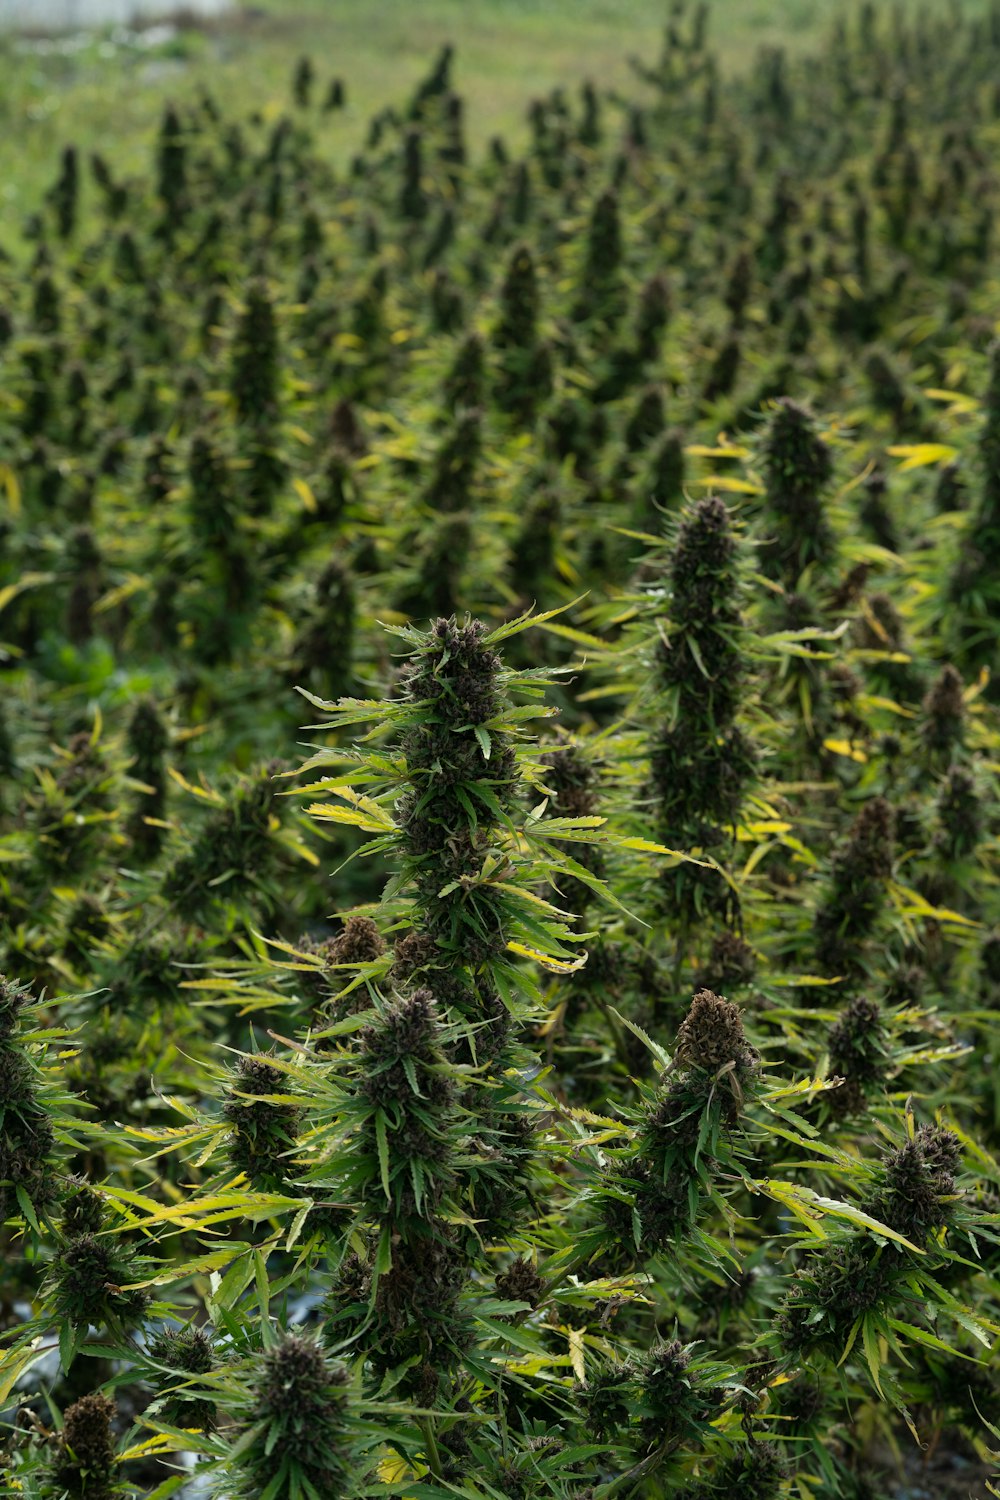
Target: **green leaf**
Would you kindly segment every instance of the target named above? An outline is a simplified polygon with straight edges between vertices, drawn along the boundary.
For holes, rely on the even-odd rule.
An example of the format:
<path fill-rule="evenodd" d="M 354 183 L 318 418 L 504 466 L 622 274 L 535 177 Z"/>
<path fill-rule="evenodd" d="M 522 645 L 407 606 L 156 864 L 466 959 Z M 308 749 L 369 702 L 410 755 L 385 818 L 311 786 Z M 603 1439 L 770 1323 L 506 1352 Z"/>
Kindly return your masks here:
<path fill-rule="evenodd" d="M 702 656 L 700 648 L 693 634 L 687 633 L 684 638 L 689 649 L 701 674 L 706 680 L 710 680 L 710 675 L 707 670 Z"/>
<path fill-rule="evenodd" d="M 286 1253 L 293 1247 L 300 1235 L 309 1213 L 314 1205 L 312 1199 L 307 1199 L 300 1210 L 295 1216 L 285 1243 Z"/>
<path fill-rule="evenodd" d="M 424 1195 L 424 1171 L 422 1163 L 416 1158 L 412 1158 L 410 1162 L 410 1173 L 414 1196 L 416 1211 L 418 1215 L 423 1213 L 422 1207 Z"/>
<path fill-rule="evenodd" d="M 388 1223 L 383 1226 L 376 1255 L 374 1269 L 376 1276 L 384 1274 L 390 1270 L 392 1266 L 391 1239 L 391 1227 Z"/>
<path fill-rule="evenodd" d="M 406 1056 L 401 1059 L 402 1066 L 411 1090 L 416 1097 L 420 1098 L 424 1097 L 420 1089 L 417 1078 L 414 1060 L 412 1056 Z"/>
<path fill-rule="evenodd" d="M 861 1328 L 863 1319 L 859 1316 L 853 1324 L 849 1333 L 848 1338 L 843 1351 L 837 1363 L 839 1367 L 845 1364 L 856 1341 L 858 1333 Z"/>
<path fill-rule="evenodd" d="M 288 1479 L 287 1470 L 287 1459 L 279 1467 L 264 1491 L 260 1495 L 260 1500 L 277 1500 L 277 1497 L 285 1491 Z"/>
<path fill-rule="evenodd" d="M 382 1185 L 387 1199 L 391 1202 L 392 1198 L 390 1172 L 390 1163 L 388 1139 L 386 1121 L 384 1113 L 380 1108 L 375 1111 L 375 1129 Z"/>
<path fill-rule="evenodd" d="M 474 726 L 473 731 L 480 745 L 485 760 L 489 761 L 492 749 L 492 742 L 490 734 L 488 730 L 481 726 Z"/>
<path fill-rule="evenodd" d="M 492 646 L 528 628 L 540 625 L 573 608 L 587 596 L 581 595 L 568 603 L 538 615 L 533 614 L 533 608 L 501 626 L 485 637 L 484 644 Z"/>
<path fill-rule="evenodd" d="M 37 1233 L 42 1233 L 30 1198 L 24 1186 L 19 1183 L 15 1189 L 18 1204 L 25 1219 L 33 1230 Z"/>
<path fill-rule="evenodd" d="M 928 1331 L 890 1316 L 886 1321 L 892 1329 L 902 1334 L 908 1339 L 977 1364 L 983 1363 L 973 1356 L 962 1351 L 951 1344 L 945 1342 Z"/>
<path fill-rule="evenodd" d="M 991 1335 L 1000 1332 L 1000 1328 L 993 1320 L 977 1317 L 948 1291 L 929 1275 L 923 1273 L 919 1278 L 924 1296 L 929 1289 L 953 1319 L 969 1332 L 988 1349 L 993 1345 Z"/>
<path fill-rule="evenodd" d="M 87 1330 L 77 1328 L 66 1320 L 60 1327 L 58 1342 L 59 1346 L 60 1362 L 63 1373 L 68 1373 Z"/>
<path fill-rule="evenodd" d="M 478 1326 L 497 1339 L 501 1344 L 508 1345 L 533 1355 L 543 1355 L 548 1352 L 538 1336 L 525 1327 L 493 1320 L 489 1318 L 480 1316 L 476 1320 Z"/>
<path fill-rule="evenodd" d="M 586 842 L 599 842 L 592 837 L 592 830 L 605 826 L 608 822 L 605 817 L 594 815 L 575 817 L 563 817 L 529 820 L 524 831 L 529 836 Z"/>
<path fill-rule="evenodd" d="M 615 1018 L 641 1041 L 664 1068 L 669 1067 L 671 1060 L 670 1055 L 656 1042 L 635 1022 L 625 1016 L 612 1006 L 608 1006 L 609 1011 Z"/>
<path fill-rule="evenodd" d="M 226 1310 L 234 1306 L 254 1275 L 254 1262 L 247 1252 L 250 1247 L 245 1247 L 222 1278 L 212 1298 L 214 1306 L 222 1310 Z"/>
<path fill-rule="evenodd" d="M 387 1219 L 382 1226 L 372 1270 L 369 1304 L 369 1308 L 374 1308 L 380 1278 L 392 1268 L 392 1225 Z"/>
<path fill-rule="evenodd" d="M 880 1383 L 881 1362 L 877 1342 L 877 1333 L 870 1318 L 866 1316 L 862 1323 L 862 1340 L 866 1358 L 875 1388 L 880 1396 L 885 1400 L 885 1394 Z"/>
<path fill-rule="evenodd" d="M 255 1248 L 253 1255 L 254 1270 L 261 1321 L 266 1343 L 269 1324 L 268 1314 L 270 1299 L 270 1287 L 265 1256 L 260 1249 Z"/>
<path fill-rule="evenodd" d="M 147 1496 L 147 1500 L 167 1500 L 186 1484 L 188 1483 L 188 1477 L 185 1473 L 166 1480 Z"/>

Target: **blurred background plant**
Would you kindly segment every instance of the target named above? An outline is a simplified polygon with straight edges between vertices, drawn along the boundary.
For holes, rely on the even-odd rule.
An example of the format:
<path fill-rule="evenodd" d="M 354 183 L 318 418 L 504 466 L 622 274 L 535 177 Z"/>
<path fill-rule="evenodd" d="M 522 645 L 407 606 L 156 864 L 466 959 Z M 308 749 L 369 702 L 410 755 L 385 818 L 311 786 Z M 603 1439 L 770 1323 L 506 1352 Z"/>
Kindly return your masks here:
<path fill-rule="evenodd" d="M 619 7 L 470 4 L 453 51 L 454 5 L 432 0 L 382 33 L 351 4 L 334 24 L 304 8 L 156 39 L 112 41 L 147 82 L 95 97 L 106 43 L 20 52 L 4 76 L 11 223 L 0 268 L 0 969 L 0 1189 L 5 1217 L 0 1379 L 5 1493 L 50 1496 L 416 1497 L 863 1496 L 996 1492 L 1000 1091 L 996 636 L 997 283 L 993 272 L 1000 12 L 990 5 L 834 13 L 820 43 L 801 4 L 630 12 L 632 59 L 604 66 Z M 537 96 L 524 101 L 524 49 L 536 60 Z M 60 111 L 29 115 L 62 78 Z M 747 37 L 767 45 L 737 69 Z"/>

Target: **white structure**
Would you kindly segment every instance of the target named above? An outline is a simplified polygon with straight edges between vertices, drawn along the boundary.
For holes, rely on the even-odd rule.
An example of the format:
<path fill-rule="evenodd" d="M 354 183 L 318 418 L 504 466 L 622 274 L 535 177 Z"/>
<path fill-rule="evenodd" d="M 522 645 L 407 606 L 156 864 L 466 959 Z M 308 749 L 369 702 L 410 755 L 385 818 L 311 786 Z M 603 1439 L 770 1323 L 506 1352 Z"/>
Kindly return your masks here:
<path fill-rule="evenodd" d="M 23 30 L 35 33 L 51 31 L 76 31 L 91 27 L 107 25 L 134 26 L 168 19 L 179 14 L 208 18 L 222 15 L 234 8 L 234 0 L 0 0 L 0 30 Z"/>

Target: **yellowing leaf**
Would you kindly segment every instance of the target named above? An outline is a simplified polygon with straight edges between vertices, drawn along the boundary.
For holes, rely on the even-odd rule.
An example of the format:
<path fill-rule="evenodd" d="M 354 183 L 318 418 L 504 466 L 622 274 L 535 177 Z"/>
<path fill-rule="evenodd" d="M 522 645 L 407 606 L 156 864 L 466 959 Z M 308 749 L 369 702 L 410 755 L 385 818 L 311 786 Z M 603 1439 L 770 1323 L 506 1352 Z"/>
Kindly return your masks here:
<path fill-rule="evenodd" d="M 127 581 L 105 593 L 97 602 L 94 607 L 94 613 L 104 613 L 116 607 L 137 593 L 149 587 L 148 580 L 138 575 L 132 575 Z"/>
<path fill-rule="evenodd" d="M 685 453 L 691 456 L 700 457 L 710 457 L 743 459 L 750 456 L 750 450 L 744 447 L 735 445 L 716 447 L 694 444 L 685 447 Z"/>
<path fill-rule="evenodd" d="M 636 837 L 629 837 L 619 841 L 619 847 L 645 853 L 654 853 L 672 857 L 680 861 L 694 864 L 707 868 L 714 868 L 714 864 L 710 861 L 702 860 L 695 857 L 682 850 L 674 849 L 651 841 Z"/>
<path fill-rule="evenodd" d="M 183 1438 L 164 1433 L 158 1433 L 153 1436 L 136 1443 L 119 1455 L 119 1462 L 129 1462 L 153 1455 L 184 1451 L 185 1443 Z"/>
<path fill-rule="evenodd" d="M 756 1181 L 753 1185 L 755 1189 L 783 1203 L 791 1209 L 794 1201 L 796 1215 L 804 1220 L 827 1215 L 867 1229 L 883 1238 L 891 1240 L 920 1255 L 924 1255 L 925 1251 L 898 1232 L 852 1205 L 817 1194 L 801 1184 L 767 1179 Z"/>
<path fill-rule="evenodd" d="M 721 475 L 711 475 L 706 478 L 698 479 L 693 482 L 701 486 L 724 492 L 754 495 L 764 494 L 763 486 L 749 481 Z"/>
<path fill-rule="evenodd" d="M 937 443 L 924 443 L 912 445 L 899 445 L 890 447 L 887 451 L 891 456 L 901 458 L 905 461 L 900 466 L 900 472 L 905 472 L 919 468 L 949 462 L 956 458 L 959 450 L 949 445 Z"/>
<path fill-rule="evenodd" d="M 572 1327 L 567 1330 L 570 1360 L 575 1375 L 582 1385 L 586 1383 L 586 1375 L 585 1354 L 582 1328 Z"/>
<path fill-rule="evenodd" d="M 391 817 L 371 798 L 357 792 L 349 786 L 331 787 L 333 794 L 352 804 L 350 809 L 337 808 L 326 804 L 313 804 L 306 810 L 311 816 L 360 827 L 365 830 L 381 833 L 393 831 L 395 827 Z"/>
<path fill-rule="evenodd" d="M 314 804 L 306 809 L 308 814 L 316 818 L 339 823 L 344 825 L 357 827 L 365 831 L 376 832 L 384 832 L 384 826 L 368 818 L 362 813 L 354 809 L 335 808 L 324 804 Z"/>
<path fill-rule="evenodd" d="M 21 491 L 17 476 L 13 468 L 8 463 L 0 463 L 0 484 L 5 492 L 12 515 L 17 518 L 21 512 Z"/>
<path fill-rule="evenodd" d="M 561 960 L 528 945 L 513 941 L 507 943 L 507 950 L 518 955 L 531 959 L 550 972 L 561 974 L 567 974 L 576 972 L 583 968 L 587 961 L 587 955 L 569 961 Z"/>
<path fill-rule="evenodd" d="M 0 589 L 0 610 L 6 607 L 9 602 L 25 590 L 54 580 L 55 574 L 29 572 L 22 575 L 19 580 Z"/>
<path fill-rule="evenodd" d="M 743 867 L 741 874 L 741 881 L 747 881 L 761 862 L 775 845 L 773 841 L 759 842 L 751 853 Z M 737 835 L 738 840 L 740 836 L 739 829 Z"/>
<path fill-rule="evenodd" d="M 605 645 L 600 639 L 583 631 L 561 624 L 547 623 L 544 628 L 548 632 L 590 648 L 603 650 Z"/>
<path fill-rule="evenodd" d="M 400 1483 L 414 1476 L 414 1472 L 406 1460 L 398 1455 L 392 1455 L 381 1460 L 378 1466 L 379 1479 L 386 1484 L 395 1484 Z"/>
<path fill-rule="evenodd" d="M 769 983 L 777 987 L 827 987 L 842 984 L 842 977 L 825 977 L 806 974 L 787 976 L 775 976 L 769 979 Z"/>
<path fill-rule="evenodd" d="M 286 833 L 280 833 L 278 839 L 282 846 L 298 857 L 315 867 L 319 867 L 320 860 L 318 855 L 299 840 Z"/>
<path fill-rule="evenodd" d="M 954 390 L 939 388 L 925 388 L 922 394 L 930 400 L 950 405 L 952 409 L 952 414 L 965 416 L 979 412 L 981 404 L 977 398 Z"/>
<path fill-rule="evenodd" d="M 241 1188 L 215 1194 L 200 1200 L 189 1200 L 182 1209 L 169 1205 L 158 1207 L 144 1218 L 133 1220 L 133 1227 L 147 1228 L 160 1223 L 186 1228 L 203 1227 L 219 1218 L 224 1222 L 240 1214 L 249 1217 L 254 1215 L 265 1216 L 300 1208 L 300 1200 L 277 1194 L 260 1194 Z M 125 1197 L 120 1190 L 115 1196 Z"/>
<path fill-rule="evenodd" d="M 173 766 L 168 766 L 168 773 L 181 788 L 192 795 L 211 802 L 217 806 L 223 805 L 224 800 L 220 794 L 208 788 L 198 787 L 191 783 Z"/>
<path fill-rule="evenodd" d="M 925 917 L 935 921 L 952 923 L 971 928 L 978 927 L 978 923 L 951 909 L 934 906 L 916 890 L 900 885 L 894 885 L 890 887 L 903 915 Z"/>
<path fill-rule="evenodd" d="M 866 754 L 845 740 L 825 739 L 822 747 L 831 753 L 849 758 L 859 763 L 864 763 L 868 760 Z"/>
<path fill-rule="evenodd" d="M 313 514 L 317 513 L 318 507 L 314 493 L 308 483 L 303 478 L 296 476 L 292 481 L 293 487 L 307 511 Z"/>
<path fill-rule="evenodd" d="M 783 1205 L 802 1223 L 814 1237 L 821 1241 L 826 1241 L 829 1237 L 819 1221 L 821 1216 L 799 1197 L 792 1184 L 788 1184 L 772 1181 L 768 1185 L 768 1195 Z"/>
<path fill-rule="evenodd" d="M 4 1356 L 2 1374 L 0 1374 L 0 1403 L 6 1404 L 7 1399 L 17 1382 L 33 1364 L 48 1352 L 43 1341 L 40 1337 L 28 1347 L 20 1349 Z"/>

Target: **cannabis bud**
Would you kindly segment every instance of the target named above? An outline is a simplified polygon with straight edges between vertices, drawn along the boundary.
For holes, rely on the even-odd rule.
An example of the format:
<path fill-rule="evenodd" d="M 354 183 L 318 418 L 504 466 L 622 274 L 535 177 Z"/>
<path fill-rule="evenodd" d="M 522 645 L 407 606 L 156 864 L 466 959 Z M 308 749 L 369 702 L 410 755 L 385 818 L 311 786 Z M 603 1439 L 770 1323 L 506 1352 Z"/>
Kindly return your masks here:
<path fill-rule="evenodd" d="M 720 1402 L 722 1390 L 706 1382 L 691 1365 L 690 1350 L 677 1340 L 656 1344 L 644 1357 L 638 1377 L 638 1409 L 641 1415 L 640 1431 L 644 1442 L 649 1448 L 682 1438 L 710 1419 Z"/>
<path fill-rule="evenodd" d="M 494 344 L 501 349 L 534 344 L 539 308 L 539 296 L 534 258 L 528 246 L 523 244 L 516 247 L 512 253 L 500 293 L 500 314 L 494 333 Z"/>
<path fill-rule="evenodd" d="M 50 1157 L 55 1143 L 54 1129 L 40 1094 L 37 1076 L 27 1051 L 18 1043 L 18 1033 L 23 1013 L 31 1005 L 32 997 L 27 989 L 0 975 L 0 1161 L 0 1212 L 4 1217 L 23 1212 L 23 1198 L 34 1209 L 46 1207 L 55 1197 Z"/>
<path fill-rule="evenodd" d="M 403 177 L 399 197 L 399 208 L 401 216 L 406 220 L 418 221 L 425 217 L 428 208 L 427 195 L 422 184 L 423 162 L 422 137 L 419 128 L 411 127 L 406 133 L 403 145 Z"/>
<path fill-rule="evenodd" d="M 365 964 L 374 962 L 385 952 L 386 946 L 376 923 L 369 917 L 359 914 L 351 914 L 346 919 L 341 933 L 330 942 L 327 952 L 329 963 L 338 965 Z"/>
<path fill-rule="evenodd" d="M 533 1308 L 537 1306 L 544 1292 L 545 1282 L 534 1263 L 520 1255 L 503 1271 L 495 1276 L 495 1288 L 497 1296 L 504 1300 L 526 1302 Z"/>
<path fill-rule="evenodd" d="M 702 990 L 693 997 L 689 1011 L 678 1031 L 674 1056 L 676 1064 L 712 1073 L 732 1068 L 738 1078 L 747 1078 L 755 1072 L 759 1063 L 759 1055 L 746 1039 L 739 1007 L 709 990 Z"/>
<path fill-rule="evenodd" d="M 274 307 L 266 282 L 257 278 L 247 288 L 245 306 L 241 315 L 234 340 L 230 376 L 230 388 L 240 420 L 261 423 L 266 422 L 276 414 L 278 403 L 278 386 L 280 370 L 280 353 Z"/>
<path fill-rule="evenodd" d="M 822 962 L 831 970 L 843 969 L 852 970 L 857 966 L 857 940 L 866 937 L 873 929 L 884 899 L 886 882 L 892 874 L 894 820 L 892 808 L 884 798 L 876 797 L 862 807 L 848 836 L 833 856 L 830 887 L 816 917 L 817 948 Z"/>
<path fill-rule="evenodd" d="M 53 1476 L 62 1493 L 74 1500 L 110 1500 L 115 1491 L 115 1475 L 117 1466 L 116 1447 L 111 1426 L 116 1410 L 114 1403 L 100 1392 L 84 1396 L 66 1409 L 52 1470 Z"/>
<path fill-rule="evenodd" d="M 965 712 L 962 677 L 953 665 L 946 664 L 923 700 L 924 717 L 922 727 L 923 742 L 932 753 L 946 753 L 961 746 L 964 738 Z"/>
<path fill-rule="evenodd" d="M 778 402 L 763 439 L 762 452 L 769 517 L 775 538 L 760 549 L 763 562 L 793 586 L 808 563 L 824 566 L 832 561 L 835 548 L 834 538 L 825 515 L 822 496 L 833 474 L 832 456 L 826 443 L 819 437 L 812 414 L 787 398 Z"/>
<path fill-rule="evenodd" d="M 458 346 L 454 358 L 443 383 L 441 395 L 442 405 L 447 409 L 478 408 L 481 404 L 484 396 L 485 376 L 485 344 L 480 334 L 474 332 L 467 335 Z"/>
<path fill-rule="evenodd" d="M 166 808 L 166 773 L 165 756 L 169 741 L 169 735 L 156 703 L 152 698 L 142 698 L 135 704 L 127 731 L 127 744 L 132 759 L 131 774 L 143 785 L 128 823 L 128 830 L 136 853 L 145 858 L 153 858 L 163 842 L 164 830 L 156 824 L 163 819 Z"/>
<path fill-rule="evenodd" d="M 335 700 L 349 692 L 354 675 L 353 664 L 356 621 L 356 596 L 355 581 L 350 571 L 341 560 L 335 558 L 328 563 L 317 581 L 314 604 L 292 649 L 292 671 L 298 681 L 309 681 L 314 673 L 324 695 Z"/>
<path fill-rule="evenodd" d="M 71 1177 L 68 1182 L 68 1191 L 63 1203 L 62 1230 L 64 1236 L 71 1237 L 88 1234 L 93 1236 L 99 1234 L 105 1223 L 106 1213 L 103 1199 L 83 1179 Z"/>
<path fill-rule="evenodd" d="M 788 1469 L 775 1443 L 755 1441 L 718 1466 L 715 1477 L 719 1485 L 719 1493 L 738 1496 L 742 1500 L 776 1500 L 783 1480 L 787 1477 Z"/>
<path fill-rule="evenodd" d="M 634 1370 L 630 1364 L 619 1364 L 592 1373 L 585 1387 L 578 1393 L 583 1407 L 588 1432 L 598 1442 L 617 1439 L 628 1427 L 633 1412 L 635 1399 Z"/>
<path fill-rule="evenodd" d="M 699 988 L 719 992 L 731 988 L 751 984 L 756 971 L 756 956 L 750 944 L 743 938 L 728 929 L 724 929 L 713 938 L 708 959 L 698 977 Z"/>
<path fill-rule="evenodd" d="M 661 339 L 670 317 L 672 303 L 670 285 L 662 273 L 654 273 L 641 289 L 635 318 L 636 350 L 639 360 L 645 363 L 654 360 L 658 352 Z"/>
<path fill-rule="evenodd" d="M 350 1493 L 349 1462 L 345 1454 L 345 1435 L 348 1371 L 330 1361 L 319 1344 L 307 1335 L 284 1333 L 277 1344 L 263 1354 L 253 1388 L 253 1404 L 247 1428 L 248 1445 L 242 1447 L 238 1464 L 256 1487 L 254 1493 L 268 1492 L 269 1500 L 293 1500 L 310 1493 L 323 1496 L 325 1500 L 342 1500 Z"/>
<path fill-rule="evenodd" d="M 746 1038 L 739 1008 L 707 989 L 696 994 L 678 1032 L 673 1062 L 674 1076 L 648 1106 L 630 1155 L 606 1169 L 602 1207 L 605 1223 L 613 1238 L 623 1246 L 633 1245 L 644 1254 L 659 1253 L 689 1232 L 694 1224 L 701 1195 L 723 1150 L 721 1130 L 733 1131 L 738 1122 L 746 1096 L 759 1072 L 759 1055 Z"/>
<path fill-rule="evenodd" d="M 833 1109 L 839 1113 L 853 1113 L 863 1108 L 868 1087 L 885 1079 L 889 1062 L 886 1030 L 878 1002 L 860 995 L 850 1001 L 830 1030 L 828 1044 L 832 1072 L 846 1080 L 840 1089 L 830 1096 Z"/>
<path fill-rule="evenodd" d="M 608 323 L 616 321 L 622 310 L 620 271 L 622 256 L 622 238 L 617 193 L 609 188 L 599 196 L 594 205 L 588 229 L 579 299 L 574 309 L 574 316 L 582 320 L 593 318 Z"/>
<path fill-rule="evenodd" d="M 868 1212 L 919 1246 L 924 1245 L 931 1233 L 949 1222 L 954 1206 L 951 1200 L 956 1191 L 955 1176 L 961 1165 L 961 1143 L 953 1132 L 943 1127 L 924 1125 L 917 1128 L 911 1140 L 887 1153 L 881 1167 L 881 1188 L 864 1204 Z"/>
<path fill-rule="evenodd" d="M 180 1380 L 171 1381 L 159 1374 L 158 1383 L 162 1389 L 160 1410 L 164 1421 L 175 1427 L 207 1429 L 213 1425 L 215 1418 L 215 1402 L 211 1399 L 190 1395 L 183 1377 L 209 1374 L 216 1365 L 211 1337 L 205 1329 L 189 1325 L 177 1330 L 163 1330 L 149 1341 L 147 1351 L 151 1359 L 177 1373 Z"/>
<path fill-rule="evenodd" d="M 56 1314 L 78 1328 L 109 1325 L 128 1329 L 139 1323 L 150 1300 L 146 1291 L 128 1286 L 142 1278 L 143 1266 L 133 1251 L 111 1236 L 86 1232 L 69 1236 L 54 1255 L 48 1277 L 50 1295 Z"/>
<path fill-rule="evenodd" d="M 264 1096 L 290 1093 L 290 1082 L 286 1074 L 259 1056 L 243 1056 L 238 1063 L 228 1097 L 221 1112 L 233 1127 L 228 1146 L 229 1158 L 234 1168 L 245 1173 L 251 1184 L 263 1192 L 280 1190 L 289 1175 L 289 1155 L 294 1149 L 301 1113 L 294 1105 L 273 1102 Z"/>
<path fill-rule="evenodd" d="M 452 1175 L 447 1142 L 441 1128 L 453 1101 L 454 1086 L 442 1068 L 441 1029 L 432 992 L 424 987 L 384 1008 L 377 1022 L 361 1030 L 359 1094 L 372 1110 L 384 1114 L 388 1161 L 388 1181 L 381 1184 L 398 1211 L 422 1214 L 441 1196 Z M 377 1122 L 381 1116 L 372 1116 L 363 1126 L 362 1139 L 373 1163 L 381 1161 Z M 419 1164 L 419 1175 L 414 1183 L 413 1162 Z"/>
<path fill-rule="evenodd" d="M 958 860 L 966 857 L 974 851 L 982 835 L 984 819 L 980 796 L 975 777 L 969 770 L 954 766 L 949 772 L 940 790 L 937 807 L 940 826 L 934 841 L 947 860 Z"/>
<path fill-rule="evenodd" d="M 186 920 L 194 920 L 202 914 L 205 902 L 216 892 L 227 899 L 246 894 L 248 887 L 259 887 L 273 852 L 270 831 L 277 795 L 272 766 L 265 766 L 237 787 L 229 803 L 210 818 L 188 854 L 181 855 L 166 872 L 163 888 L 164 894 Z"/>

